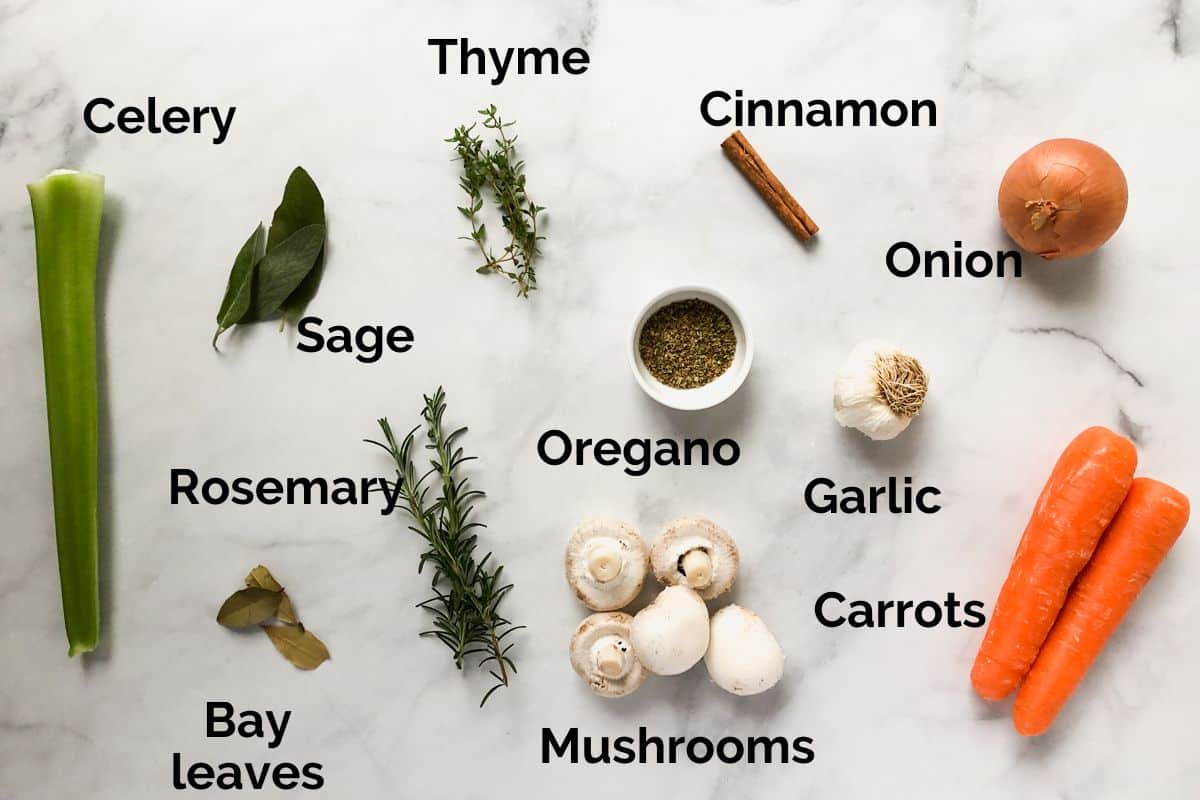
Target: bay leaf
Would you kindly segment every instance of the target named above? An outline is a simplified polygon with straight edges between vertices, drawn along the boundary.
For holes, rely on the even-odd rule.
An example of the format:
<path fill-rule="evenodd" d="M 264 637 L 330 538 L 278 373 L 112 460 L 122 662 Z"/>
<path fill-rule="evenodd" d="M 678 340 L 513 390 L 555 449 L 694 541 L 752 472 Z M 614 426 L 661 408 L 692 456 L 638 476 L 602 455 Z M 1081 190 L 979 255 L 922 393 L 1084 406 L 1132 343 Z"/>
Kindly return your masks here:
<path fill-rule="evenodd" d="M 299 620 L 289 595 L 283 591 L 280 604 L 275 617 L 281 622 L 290 625 L 299 625 Z"/>
<path fill-rule="evenodd" d="M 282 593 L 258 587 L 248 587 L 233 593 L 222 605 L 217 616 L 218 623 L 229 628 L 240 628 L 259 624 L 275 616 L 281 602 Z"/>
<path fill-rule="evenodd" d="M 218 326 L 213 338 L 214 350 L 218 338 L 223 332 L 242 320 L 250 307 L 254 268 L 262 256 L 265 245 L 265 230 L 260 222 L 257 227 L 239 250 L 229 276 L 226 288 L 216 319 Z"/>
<path fill-rule="evenodd" d="M 267 245 L 270 249 L 283 242 L 303 227 L 314 224 L 326 224 L 323 197 L 310 175 L 301 167 L 296 167 L 289 177 L 280 203 L 273 216 Z M 304 309 L 315 295 L 321 281 L 324 269 L 324 247 L 315 260 L 312 268 L 283 302 L 281 308 L 284 317 L 293 319 L 301 315 Z"/>
<path fill-rule="evenodd" d="M 278 651 L 290 662 L 300 670 L 315 670 L 319 665 L 330 658 L 329 650 L 315 635 L 301 627 L 279 626 L 263 626 L 265 631 Z"/>
<path fill-rule="evenodd" d="M 261 564 L 252 569 L 245 579 L 246 586 L 262 588 L 275 592 L 282 592 L 283 588 L 276 580 L 267 568 Z"/>
<path fill-rule="evenodd" d="M 325 225 L 324 203 L 322 195 L 310 175 L 303 168 L 298 166 L 291 173 L 286 184 L 281 201 L 274 213 L 267 241 L 268 250 L 273 249 L 304 227 L 315 224 Z"/>
<path fill-rule="evenodd" d="M 284 302 L 300 284 L 314 267 L 325 242 L 325 225 L 313 224 L 301 228 L 273 248 L 269 247 L 266 255 L 261 259 L 254 273 L 248 318 L 256 320 L 270 319 L 278 314 Z"/>

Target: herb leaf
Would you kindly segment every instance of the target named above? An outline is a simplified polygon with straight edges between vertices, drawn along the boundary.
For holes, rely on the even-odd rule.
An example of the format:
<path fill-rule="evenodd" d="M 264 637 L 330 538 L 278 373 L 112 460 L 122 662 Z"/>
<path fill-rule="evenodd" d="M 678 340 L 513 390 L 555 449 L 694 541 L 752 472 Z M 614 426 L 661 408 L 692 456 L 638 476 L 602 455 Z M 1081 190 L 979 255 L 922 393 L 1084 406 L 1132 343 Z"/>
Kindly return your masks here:
<path fill-rule="evenodd" d="M 325 225 L 313 224 L 301 228 L 268 251 L 257 267 L 248 319 L 260 320 L 271 318 L 279 312 L 284 302 L 296 289 L 313 268 L 324 245 L 325 237 Z"/>
<path fill-rule="evenodd" d="M 309 174 L 301 167 L 296 167 L 290 175 L 285 187 L 281 201 L 274 213 L 267 241 L 267 249 L 273 249 L 302 228 L 314 224 L 325 224 L 324 202 L 322 195 Z"/>
<path fill-rule="evenodd" d="M 217 330 L 213 339 L 214 350 L 220 333 L 237 324 L 267 319 L 282 315 L 283 321 L 300 314 L 315 295 L 323 274 L 326 230 L 323 197 L 309 174 L 301 167 L 296 167 L 289 177 L 268 231 L 260 225 L 239 252 L 232 269 L 217 317 Z"/>
<path fill-rule="evenodd" d="M 323 198 L 313 179 L 303 168 L 297 166 L 289 177 L 281 201 L 274 214 L 268 238 L 268 249 L 280 244 L 302 228 L 314 224 L 326 225 Z M 281 307 L 285 318 L 299 315 L 315 295 L 321 280 L 324 264 L 324 249 L 322 248 L 309 272 L 283 303 Z"/>
<path fill-rule="evenodd" d="M 323 247 L 318 254 L 314 264 L 298 286 L 287 298 L 281 306 L 282 315 L 286 321 L 299 317 L 317 292 L 323 276 L 324 270 L 325 251 Z"/>
<path fill-rule="evenodd" d="M 262 565 L 258 565 L 252 569 L 246 578 L 245 582 L 247 587 L 256 587 L 265 589 L 275 592 L 282 592 L 283 588 L 266 567 Z"/>
<path fill-rule="evenodd" d="M 264 248 L 265 232 L 261 222 L 239 251 L 231 270 L 224 295 L 216 319 L 218 326 L 213 338 L 214 350 L 220 334 L 243 319 L 250 307 L 254 268 L 260 259 Z"/>
<path fill-rule="evenodd" d="M 267 589 L 256 587 L 248 587 L 235 592 L 222 605 L 217 616 L 218 623 L 229 628 L 238 628 L 261 624 L 276 615 L 281 601 L 281 593 Z"/>
<path fill-rule="evenodd" d="M 302 627 L 278 626 L 264 626 L 264 630 L 276 648 L 288 661 L 301 670 L 312 670 L 331 657 L 323 642 L 313 634 Z"/>
<path fill-rule="evenodd" d="M 283 591 L 280 604 L 275 617 L 282 623 L 290 625 L 299 625 L 300 623 L 289 595 Z"/>

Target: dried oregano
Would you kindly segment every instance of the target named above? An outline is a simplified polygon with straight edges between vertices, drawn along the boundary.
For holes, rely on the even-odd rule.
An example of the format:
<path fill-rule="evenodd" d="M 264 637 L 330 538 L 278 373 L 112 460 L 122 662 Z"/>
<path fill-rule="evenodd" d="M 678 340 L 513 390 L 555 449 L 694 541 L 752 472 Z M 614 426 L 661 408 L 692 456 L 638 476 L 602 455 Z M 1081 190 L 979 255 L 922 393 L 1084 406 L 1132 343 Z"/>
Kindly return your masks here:
<path fill-rule="evenodd" d="M 727 371 L 733 362 L 737 345 L 736 333 L 728 316 L 711 303 L 695 298 L 671 303 L 655 311 L 643 325 L 639 338 L 639 354 L 646 367 L 658 381 L 673 388 L 690 389 L 706 385 Z"/>

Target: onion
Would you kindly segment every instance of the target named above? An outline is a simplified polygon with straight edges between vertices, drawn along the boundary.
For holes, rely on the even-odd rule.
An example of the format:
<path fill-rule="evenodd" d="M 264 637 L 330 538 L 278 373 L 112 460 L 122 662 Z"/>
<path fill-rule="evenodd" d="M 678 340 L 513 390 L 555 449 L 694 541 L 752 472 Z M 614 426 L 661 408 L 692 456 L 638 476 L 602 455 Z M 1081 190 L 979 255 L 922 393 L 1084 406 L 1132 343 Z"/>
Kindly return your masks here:
<path fill-rule="evenodd" d="M 1027 151 L 1015 160 L 1004 175 L 998 194 L 999 213 L 1005 229 L 1019 246 L 1048 260 L 1081 256 L 1094 251 L 1112 236 L 1123 220 L 1128 204 L 1128 188 L 1124 174 L 1115 160 L 1102 148 L 1083 140 L 1063 138 L 1044 141 Z"/>

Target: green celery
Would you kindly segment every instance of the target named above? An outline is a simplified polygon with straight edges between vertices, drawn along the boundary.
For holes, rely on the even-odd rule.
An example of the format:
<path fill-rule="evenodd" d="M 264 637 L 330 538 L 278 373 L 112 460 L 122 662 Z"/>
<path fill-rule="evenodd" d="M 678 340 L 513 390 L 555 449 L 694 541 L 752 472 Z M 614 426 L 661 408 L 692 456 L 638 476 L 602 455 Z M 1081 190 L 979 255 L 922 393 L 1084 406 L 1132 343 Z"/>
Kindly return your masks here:
<path fill-rule="evenodd" d="M 100 175 L 58 170 L 29 186 L 34 222 L 55 522 L 63 610 L 70 656 L 96 649 L 100 630 L 98 555 L 97 355 L 96 351 L 95 285 L 105 181 Z"/>

